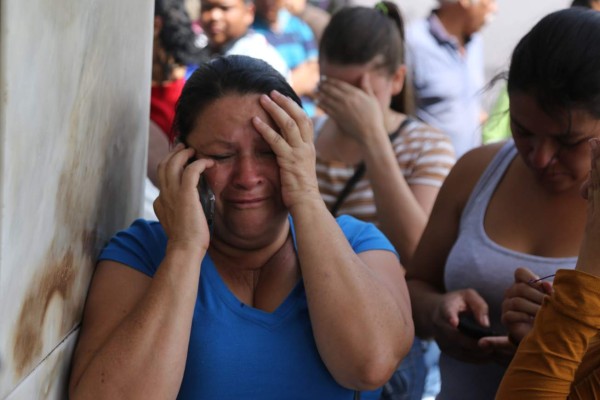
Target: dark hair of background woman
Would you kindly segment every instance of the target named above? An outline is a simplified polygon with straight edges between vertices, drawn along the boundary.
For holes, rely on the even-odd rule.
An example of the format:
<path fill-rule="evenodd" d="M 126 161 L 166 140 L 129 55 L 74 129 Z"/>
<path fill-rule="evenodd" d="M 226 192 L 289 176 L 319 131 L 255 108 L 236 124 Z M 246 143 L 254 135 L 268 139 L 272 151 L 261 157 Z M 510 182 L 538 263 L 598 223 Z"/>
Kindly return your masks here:
<path fill-rule="evenodd" d="M 343 65 L 362 65 L 368 63 L 378 56 L 383 56 L 382 66 L 391 74 L 395 72 L 398 67 L 404 63 L 404 23 L 399 9 L 394 3 L 387 1 L 380 1 L 374 8 L 358 7 L 347 7 L 342 9 L 334 14 L 324 32 L 320 44 L 319 53 L 321 57 L 331 63 Z M 409 114 L 413 111 L 412 100 L 412 95 L 409 91 L 411 85 L 405 83 L 403 91 L 392 99 L 391 107 L 396 111 Z"/>
<path fill-rule="evenodd" d="M 517 45 L 512 56 L 507 85 L 508 93 L 521 92 L 534 96 L 541 108 L 549 114 L 553 114 L 574 109 L 582 109 L 600 119 L 600 12 L 578 7 L 574 7 L 552 13 L 542 19 Z"/>
<path fill-rule="evenodd" d="M 171 55 L 176 63 L 180 65 L 185 65 L 196 64 L 202 61 L 201 56 L 201 51 L 195 44 L 196 36 L 192 28 L 192 22 L 185 7 L 183 0 L 155 0 L 155 16 L 159 16 L 162 20 L 162 28 L 159 35 L 160 43 L 167 53 Z"/>

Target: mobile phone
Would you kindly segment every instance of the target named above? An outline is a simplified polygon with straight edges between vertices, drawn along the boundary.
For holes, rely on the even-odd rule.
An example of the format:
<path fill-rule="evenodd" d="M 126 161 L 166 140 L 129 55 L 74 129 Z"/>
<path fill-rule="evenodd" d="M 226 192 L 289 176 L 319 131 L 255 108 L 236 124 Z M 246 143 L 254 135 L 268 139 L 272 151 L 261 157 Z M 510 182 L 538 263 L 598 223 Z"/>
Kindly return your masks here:
<path fill-rule="evenodd" d="M 198 189 L 200 200 L 206 219 L 208 225 L 210 230 L 212 230 L 214 216 L 215 200 L 215 196 L 213 192 L 206 181 L 204 175 L 201 175 L 198 185 Z"/>
<path fill-rule="evenodd" d="M 459 316 L 459 321 L 458 330 L 462 333 L 475 339 L 479 339 L 483 337 L 492 336 L 499 336 L 491 327 L 486 327 L 479 324 L 471 313 L 460 313 Z"/>

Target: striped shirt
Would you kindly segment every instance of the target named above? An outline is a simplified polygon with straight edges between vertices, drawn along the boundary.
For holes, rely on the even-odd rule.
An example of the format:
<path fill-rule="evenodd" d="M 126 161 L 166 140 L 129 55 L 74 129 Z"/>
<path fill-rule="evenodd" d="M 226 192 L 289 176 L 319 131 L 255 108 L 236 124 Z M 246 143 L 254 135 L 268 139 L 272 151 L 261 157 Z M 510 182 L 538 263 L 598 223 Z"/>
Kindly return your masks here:
<path fill-rule="evenodd" d="M 417 120 L 412 119 L 392 142 L 400 169 L 409 185 L 425 185 L 439 188 L 455 162 L 454 150 L 447 135 Z M 317 156 L 317 176 L 320 192 L 328 208 L 332 208 L 343 189 L 356 170 L 355 166 L 338 161 L 326 161 Z M 339 209 L 338 215 L 349 214 L 361 220 L 378 224 L 374 197 L 369 180 L 365 174 L 356 184 Z M 325 124 L 317 123 L 316 129 Z"/>

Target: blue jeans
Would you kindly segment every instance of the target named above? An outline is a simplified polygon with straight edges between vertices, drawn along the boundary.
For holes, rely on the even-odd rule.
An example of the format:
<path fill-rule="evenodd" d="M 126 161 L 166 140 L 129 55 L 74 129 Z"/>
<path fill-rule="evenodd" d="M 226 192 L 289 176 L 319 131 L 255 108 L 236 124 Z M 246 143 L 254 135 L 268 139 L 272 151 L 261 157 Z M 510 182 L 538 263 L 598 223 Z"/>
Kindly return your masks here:
<path fill-rule="evenodd" d="M 388 382 L 384 385 L 380 400 L 421 400 L 423 395 L 427 370 L 424 358 L 423 347 L 419 338 L 415 337 L 414 342 L 408 354 L 401 363 Z"/>

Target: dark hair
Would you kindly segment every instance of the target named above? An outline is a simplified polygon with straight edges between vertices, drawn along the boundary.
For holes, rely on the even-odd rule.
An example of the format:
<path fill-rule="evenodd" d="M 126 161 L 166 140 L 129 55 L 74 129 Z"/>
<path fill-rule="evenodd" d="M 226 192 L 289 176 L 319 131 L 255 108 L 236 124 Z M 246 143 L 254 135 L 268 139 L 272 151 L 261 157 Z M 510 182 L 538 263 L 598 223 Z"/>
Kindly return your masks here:
<path fill-rule="evenodd" d="M 282 75 L 267 63 L 261 60 L 246 56 L 238 55 L 231 55 L 218 57 L 200 65 L 187 81 L 177 102 L 173 129 L 180 142 L 186 143 L 186 138 L 194 128 L 198 118 L 205 108 L 213 102 L 227 95 L 268 94 L 272 91 L 276 90 L 295 101 L 298 105 L 302 106 L 300 99 Z"/>
<path fill-rule="evenodd" d="M 387 1 L 381 1 L 375 5 L 375 8 L 357 7 L 346 7 L 339 10 L 333 15 L 322 36 L 319 49 L 320 57 L 329 62 L 345 65 L 355 65 L 366 64 L 379 56 L 383 56 L 383 65 L 390 74 L 394 74 L 398 67 L 404 63 L 404 23 L 399 9 L 394 3 Z M 392 108 L 401 112 L 406 112 L 408 98 L 401 93 L 392 99 Z"/>
<path fill-rule="evenodd" d="M 167 53 L 171 55 L 177 64 L 184 65 L 195 64 L 201 61 L 201 49 L 195 45 L 196 36 L 192 28 L 192 22 L 185 7 L 183 0 L 155 0 L 155 16 L 161 17 L 162 21 L 162 28 L 159 35 L 160 43 Z"/>
<path fill-rule="evenodd" d="M 600 12 L 576 7 L 558 11 L 548 15 L 539 22 L 520 40 L 513 53 L 508 76 L 507 89 L 509 93 L 521 92 L 533 95 L 541 108 L 549 114 L 553 114 L 561 110 L 582 109 L 600 119 Z"/>
<path fill-rule="evenodd" d="M 583 7 L 590 8 L 592 7 L 592 3 L 595 3 L 599 1 L 600 0 L 575 0 L 571 3 L 571 7 Z"/>

